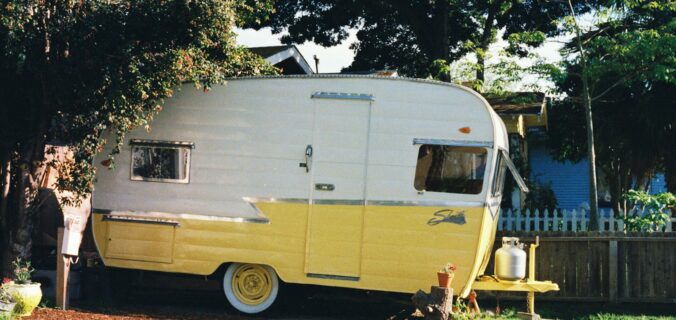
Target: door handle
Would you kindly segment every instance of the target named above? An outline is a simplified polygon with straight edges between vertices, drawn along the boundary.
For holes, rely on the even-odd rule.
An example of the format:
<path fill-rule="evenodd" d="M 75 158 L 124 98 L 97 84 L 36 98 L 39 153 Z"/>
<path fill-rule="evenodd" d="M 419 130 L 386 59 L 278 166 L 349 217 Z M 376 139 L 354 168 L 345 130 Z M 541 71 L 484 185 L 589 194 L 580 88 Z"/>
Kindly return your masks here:
<path fill-rule="evenodd" d="M 305 161 L 299 163 L 299 167 L 305 168 L 307 173 L 308 172 L 309 172 L 311 164 L 313 149 L 312 145 L 308 145 L 306 146 L 305 155 Z"/>
<path fill-rule="evenodd" d="M 315 184 L 315 189 L 321 191 L 333 191 L 335 188 L 334 184 L 330 184 L 319 183 Z"/>

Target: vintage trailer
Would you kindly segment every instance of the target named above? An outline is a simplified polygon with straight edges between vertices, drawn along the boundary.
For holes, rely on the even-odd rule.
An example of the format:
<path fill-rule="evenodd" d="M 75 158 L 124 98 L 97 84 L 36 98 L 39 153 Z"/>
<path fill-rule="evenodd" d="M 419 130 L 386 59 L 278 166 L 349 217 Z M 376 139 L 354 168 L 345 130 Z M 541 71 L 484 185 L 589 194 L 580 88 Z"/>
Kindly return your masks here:
<path fill-rule="evenodd" d="M 93 201 L 93 233 L 100 254 L 106 266 L 205 275 L 224 269 L 223 286 L 228 301 L 241 312 L 254 313 L 265 310 L 274 302 L 281 282 L 311 284 L 408 293 L 436 284 L 436 272 L 449 261 L 459 266 L 453 284 L 455 292 L 466 297 L 474 281 L 486 268 L 494 238 L 504 176 L 507 168 L 514 169 L 508 156 L 508 140 L 504 125 L 485 100 L 470 89 L 446 83 L 417 79 L 335 75 L 292 77 L 257 77 L 232 79 L 206 93 L 187 85 L 170 100 L 148 129 L 135 130 L 126 137 L 114 171 L 99 166 Z"/>

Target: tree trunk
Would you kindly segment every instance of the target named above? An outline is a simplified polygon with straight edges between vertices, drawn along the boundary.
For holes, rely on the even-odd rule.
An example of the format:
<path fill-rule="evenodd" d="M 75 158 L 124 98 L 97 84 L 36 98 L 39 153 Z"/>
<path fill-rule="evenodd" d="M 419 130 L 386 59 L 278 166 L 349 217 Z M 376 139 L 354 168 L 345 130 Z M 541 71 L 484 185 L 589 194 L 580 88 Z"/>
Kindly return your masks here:
<path fill-rule="evenodd" d="M 420 290 L 412 297 L 412 301 L 415 307 L 423 313 L 425 317 L 425 320 L 446 320 L 450 319 L 452 315 L 453 297 L 453 289 L 435 286 L 431 286 L 430 295 Z"/>
<path fill-rule="evenodd" d="M 3 237 L 6 233 L 6 220 L 8 204 L 8 199 L 11 180 L 11 167 L 10 152 L 3 150 L 0 154 L 0 231 Z"/>
<path fill-rule="evenodd" d="M 591 100 L 588 83 L 585 75 L 583 75 L 583 90 L 585 111 L 587 130 L 588 171 L 589 173 L 589 203 L 590 207 L 589 218 L 589 231 L 595 231 L 599 230 L 598 196 L 597 186 L 596 163 L 596 158 L 594 144 L 594 137 Z"/>
<path fill-rule="evenodd" d="M 490 45 L 492 41 L 492 31 L 495 17 L 495 13 L 496 9 L 494 6 L 489 6 L 488 10 L 489 10 L 483 29 L 480 45 L 476 52 L 477 58 L 477 63 L 476 78 L 480 93 L 484 91 L 485 77 L 485 61 L 488 50 Z"/>
<path fill-rule="evenodd" d="M 8 245 L 8 236 L 7 219 L 9 198 L 9 194 L 11 179 L 11 154 L 9 150 L 2 150 L 0 153 L 0 222 L 0 253 L 5 252 Z M 0 269 L 4 270 L 4 268 L 0 268 Z"/>
<path fill-rule="evenodd" d="M 15 209 L 16 212 L 10 233 L 9 245 L 10 255 L 10 261 L 17 258 L 24 259 L 30 259 L 31 255 L 32 239 L 32 218 L 34 211 L 34 201 L 37 195 L 37 188 L 30 169 L 27 165 L 22 164 L 19 173 L 15 195 L 17 205 Z"/>
<path fill-rule="evenodd" d="M 667 150 L 665 157 L 665 170 L 664 174 L 667 191 L 673 194 L 676 194 L 676 148 L 676 144 L 669 150 Z M 673 141 L 672 139 L 672 143 L 676 141 L 676 136 Z"/>
<path fill-rule="evenodd" d="M 9 263 L 17 258 L 27 260 L 31 258 L 34 221 L 37 211 L 37 199 L 40 180 L 44 171 L 43 163 L 44 159 L 45 143 L 51 117 L 51 99 L 47 85 L 46 75 L 42 74 L 37 80 L 42 92 L 40 108 L 30 108 L 29 119 L 30 128 L 25 129 L 31 136 L 20 142 L 17 152 L 17 158 L 12 169 L 15 173 L 13 187 L 10 193 L 11 208 L 10 206 L 7 226 L 8 232 L 7 246 L 3 253 L 3 274 L 7 275 L 11 269 Z"/>
<path fill-rule="evenodd" d="M 446 0 L 437 0 L 435 6 L 435 12 L 432 21 L 432 26 L 434 26 L 431 30 L 437 35 L 432 38 L 433 43 L 431 45 L 433 51 L 430 55 L 432 61 L 440 59 L 447 61 L 449 60 L 450 51 L 448 23 L 449 13 L 449 2 Z"/>
<path fill-rule="evenodd" d="M 594 145 L 593 116 L 592 118 L 592 102 L 589 84 L 587 76 L 586 54 L 582 42 L 582 36 L 580 28 L 577 22 L 577 18 L 571 0 L 568 0 L 568 4 L 575 27 L 577 44 L 580 55 L 580 64 L 582 68 L 582 73 L 581 77 L 582 83 L 582 98 L 584 105 L 585 111 L 587 139 L 589 186 L 589 204 L 590 208 L 589 217 L 589 231 L 595 231 L 599 230 L 598 197 L 596 167 L 596 157 Z"/>

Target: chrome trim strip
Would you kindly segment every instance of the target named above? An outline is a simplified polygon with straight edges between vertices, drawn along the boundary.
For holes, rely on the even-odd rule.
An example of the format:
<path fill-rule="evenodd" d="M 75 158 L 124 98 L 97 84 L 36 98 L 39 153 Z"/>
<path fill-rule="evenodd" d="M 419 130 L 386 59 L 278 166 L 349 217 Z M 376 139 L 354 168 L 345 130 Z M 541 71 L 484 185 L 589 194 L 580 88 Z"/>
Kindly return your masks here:
<path fill-rule="evenodd" d="M 305 275 L 309 278 L 329 279 L 334 280 L 355 281 L 359 281 L 360 279 L 359 277 L 345 276 L 336 275 L 318 274 L 312 273 L 308 273 Z"/>
<path fill-rule="evenodd" d="M 388 200 L 367 200 L 365 205 L 384 206 L 413 206 L 436 207 L 485 207 L 485 202 L 479 201 L 457 201 L 435 200 L 420 200 L 410 201 Z"/>
<path fill-rule="evenodd" d="M 147 219 L 149 218 L 153 219 L 177 219 L 194 220 L 217 221 L 229 222 L 246 223 L 259 223 L 266 224 L 270 222 L 265 216 L 253 217 L 234 217 L 218 216 L 183 213 L 179 214 L 162 212 L 134 211 L 111 211 L 113 210 L 95 208 L 93 210 L 93 214 L 113 215 L 117 217 L 123 217 Z"/>
<path fill-rule="evenodd" d="M 458 140 L 435 139 L 425 138 L 413 138 L 413 145 L 429 144 L 434 145 L 454 146 L 473 147 L 478 147 L 493 148 L 493 142 L 487 141 L 480 141 Z"/>
<path fill-rule="evenodd" d="M 126 222 L 133 223 L 149 224 L 160 225 L 170 225 L 176 227 L 180 227 L 180 223 L 178 221 L 161 219 L 144 218 L 129 216 L 105 215 L 102 220 L 105 221 Z"/>
<path fill-rule="evenodd" d="M 413 206 L 436 207 L 484 207 L 486 202 L 478 201 L 459 201 L 437 200 L 366 200 L 360 199 L 356 200 L 344 199 L 315 199 L 310 202 L 309 199 L 293 198 L 274 198 L 252 197 L 244 197 L 243 200 L 252 204 L 260 202 L 277 203 L 295 203 L 306 204 L 329 205 L 363 205 L 386 206 Z"/>
<path fill-rule="evenodd" d="M 314 199 L 311 204 L 326 205 L 365 205 L 366 201 L 362 199 L 358 200 L 349 200 L 329 199 Z"/>
<path fill-rule="evenodd" d="M 149 178 L 137 176 L 131 176 L 130 179 L 132 181 L 140 181 L 151 182 L 172 183 L 182 184 L 186 184 L 190 183 L 188 178 L 184 179 L 178 179 L 158 178 Z"/>
<path fill-rule="evenodd" d="M 194 142 L 183 141 L 171 141 L 159 140 L 137 139 L 130 139 L 129 145 L 138 146 L 160 147 L 169 148 L 175 148 L 188 147 L 194 150 L 195 146 Z"/>
<path fill-rule="evenodd" d="M 273 203 L 292 203 L 309 204 L 309 199 L 305 198 L 283 198 L 261 197 L 243 197 L 242 199 L 247 202 L 252 203 L 262 202 Z"/>
<path fill-rule="evenodd" d="M 311 96 L 312 99 L 336 99 L 357 100 L 370 101 L 374 101 L 374 96 L 370 94 L 356 93 L 332 92 L 321 92 L 317 91 L 319 92 L 314 92 Z"/>

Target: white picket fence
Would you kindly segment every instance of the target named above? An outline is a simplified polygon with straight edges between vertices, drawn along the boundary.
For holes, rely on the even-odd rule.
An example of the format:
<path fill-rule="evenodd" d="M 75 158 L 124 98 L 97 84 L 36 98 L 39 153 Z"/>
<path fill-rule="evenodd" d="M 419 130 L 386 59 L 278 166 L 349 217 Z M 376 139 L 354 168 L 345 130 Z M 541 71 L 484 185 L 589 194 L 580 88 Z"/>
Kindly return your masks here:
<path fill-rule="evenodd" d="M 555 231 L 561 231 L 584 232 L 588 231 L 589 219 L 587 211 L 583 210 L 554 210 L 551 212 L 545 209 L 544 211 L 536 210 L 533 212 L 527 209 L 525 211 L 511 210 L 501 210 L 498 225 L 498 230 L 503 231 L 523 231 L 527 232 L 534 231 L 542 232 Z M 600 209 L 600 216 L 599 223 L 601 232 L 620 232 L 624 231 L 624 221 L 620 218 L 615 218 L 615 216 L 621 217 L 623 215 L 616 215 L 612 209 Z M 672 217 L 670 222 L 660 229 L 664 232 L 672 232 L 672 224 L 676 222 L 676 218 Z"/>

